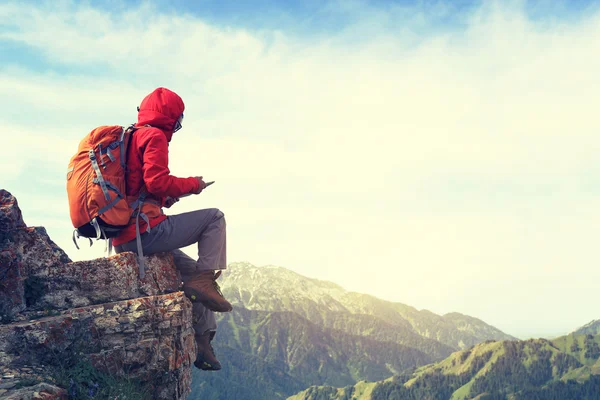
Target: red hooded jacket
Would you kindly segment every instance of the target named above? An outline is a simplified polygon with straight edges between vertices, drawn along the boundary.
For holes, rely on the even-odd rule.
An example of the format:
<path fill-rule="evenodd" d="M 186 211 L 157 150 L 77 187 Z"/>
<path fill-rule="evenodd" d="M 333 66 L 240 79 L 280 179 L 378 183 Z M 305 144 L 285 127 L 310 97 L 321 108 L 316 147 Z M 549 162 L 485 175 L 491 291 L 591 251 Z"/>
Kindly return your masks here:
<path fill-rule="evenodd" d="M 149 217 L 151 229 L 168 217 L 160 209 L 167 196 L 174 198 L 187 194 L 196 192 L 199 188 L 199 182 L 195 177 L 183 178 L 172 176 L 168 167 L 168 144 L 171 140 L 176 121 L 183 113 L 185 107 L 181 98 L 175 93 L 161 86 L 144 98 L 139 108 L 137 127 L 139 127 L 132 136 L 127 153 L 127 165 L 129 169 L 127 175 L 127 201 L 131 204 L 137 200 L 140 192 L 144 185 L 149 195 L 141 211 Z M 129 226 L 113 239 L 113 245 L 120 245 L 136 238 L 135 219 L 131 218 Z M 146 232 L 146 223 L 140 218 L 140 232 Z"/>

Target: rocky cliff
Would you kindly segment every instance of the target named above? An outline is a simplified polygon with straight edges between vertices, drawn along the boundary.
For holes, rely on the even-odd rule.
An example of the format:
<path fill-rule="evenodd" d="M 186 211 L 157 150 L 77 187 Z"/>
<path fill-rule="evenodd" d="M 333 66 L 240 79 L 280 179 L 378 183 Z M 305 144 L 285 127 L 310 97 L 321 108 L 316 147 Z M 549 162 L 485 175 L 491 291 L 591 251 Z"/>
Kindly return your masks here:
<path fill-rule="evenodd" d="M 140 280 L 136 258 L 131 252 L 91 261 L 73 262 L 49 237 L 43 227 L 26 227 L 16 200 L 10 193 L 0 188 L 0 397 L 10 399 L 38 399 L 81 398 L 81 391 L 86 390 L 91 397 L 102 392 L 114 395 L 121 381 L 129 384 L 145 399 L 184 399 L 190 393 L 191 367 L 196 355 L 191 318 L 191 304 L 180 290 L 181 282 L 170 255 L 160 254 L 147 257 L 146 277 Z"/>

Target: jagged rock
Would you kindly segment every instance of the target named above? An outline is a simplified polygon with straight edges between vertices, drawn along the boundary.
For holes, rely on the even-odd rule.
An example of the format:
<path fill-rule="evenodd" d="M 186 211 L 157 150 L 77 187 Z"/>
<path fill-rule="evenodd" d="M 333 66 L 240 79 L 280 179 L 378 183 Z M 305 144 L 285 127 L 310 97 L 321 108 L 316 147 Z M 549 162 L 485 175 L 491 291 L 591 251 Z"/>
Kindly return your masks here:
<path fill-rule="evenodd" d="M 0 189 L 0 238 L 4 232 L 4 234 L 13 230 L 26 227 L 22 217 L 22 214 L 15 197 L 7 191 L 3 189 Z M 1 239 L 0 244 L 2 244 Z"/>
<path fill-rule="evenodd" d="M 0 189 L 0 321 L 6 322 L 12 320 L 16 314 L 25 310 L 30 300 L 28 289 L 35 280 L 37 275 L 42 275 L 49 269 L 71 261 L 64 251 L 52 241 L 43 227 L 26 227 L 16 199 L 6 190 Z"/>
<path fill-rule="evenodd" d="M 126 252 L 106 258 L 55 265 L 35 276 L 37 288 L 32 288 L 37 294 L 31 305 L 30 309 L 65 309 L 153 295 L 173 292 L 179 290 L 181 286 L 181 279 L 174 267 L 174 261 L 171 253 L 157 254 L 146 257 L 146 276 L 140 280 L 137 258 L 134 253 Z"/>
<path fill-rule="evenodd" d="M 2 235 L 2 240 L 0 240 L 0 250 L 11 249 L 22 264 L 24 275 L 25 277 L 38 273 L 42 270 L 54 265 L 71 262 L 71 261 L 64 251 L 57 246 L 49 237 L 44 227 L 27 227 L 24 222 L 22 217 L 22 213 L 18 206 L 18 202 L 10 193 L 3 189 L 0 189 L 0 235 Z"/>
<path fill-rule="evenodd" d="M 10 391 L 2 395 L 2 399 L 9 400 L 59 400 L 67 399 L 67 394 L 66 390 L 47 383 L 38 383 L 38 384 Z"/>
<path fill-rule="evenodd" d="M 30 227 L 26 228 L 17 229 L 13 232 L 11 240 L 13 244 L 11 247 L 15 249 L 17 256 L 22 264 L 23 272 L 25 277 L 36 275 L 44 275 L 47 270 L 65 263 L 71 262 L 71 260 L 64 251 L 51 240 L 44 227 Z"/>
<path fill-rule="evenodd" d="M 189 394 L 191 387 L 191 365 L 195 359 L 196 347 L 192 325 L 192 305 L 180 290 L 181 280 L 176 270 L 171 254 L 156 254 L 146 258 L 146 276 L 140 280 L 136 256 L 132 252 L 89 261 L 73 262 L 48 236 L 45 229 L 40 227 L 26 228 L 16 199 L 5 190 L 0 190 L 0 323 L 0 362 L 0 397 L 12 399 L 66 399 L 66 390 L 52 386 L 52 377 L 44 376 L 45 366 L 63 365 L 81 360 L 88 360 L 94 368 L 114 376 L 134 379 L 150 390 L 152 399 L 183 399 Z M 24 382 L 31 384 L 32 379 L 43 383 L 25 388 L 17 388 Z"/>
<path fill-rule="evenodd" d="M 24 226 L 21 213 L 16 200 L 5 191 L 0 191 L 0 197 L 6 201 L 1 209 L 7 239 L 0 253 L 0 315 L 5 320 L 13 320 L 19 312 L 45 309 L 64 309 L 177 291 L 182 283 L 174 267 L 172 255 L 166 254 L 147 257 L 147 275 L 140 281 L 137 260 L 133 253 L 124 253 L 108 258 L 104 258 L 88 261 L 72 262 L 69 258 L 48 236 L 45 229 L 41 227 L 28 228 Z"/>
<path fill-rule="evenodd" d="M 26 304 L 24 293 L 23 279 L 21 277 L 21 264 L 18 260 L 14 250 L 10 249 L 0 249 L 0 322 L 10 321 L 16 313 L 25 310 Z"/>
<path fill-rule="evenodd" d="M 153 386 L 155 399 L 178 399 L 187 397 L 191 386 L 191 365 L 195 359 L 196 350 L 191 322 L 192 305 L 181 292 L 146 297 L 67 310 L 60 315 L 27 322 L 0 325 L 0 351 L 4 354 L 3 359 L 9 366 L 38 364 L 53 365 L 64 361 L 66 357 L 88 357 L 96 368 L 116 376 L 132 378 Z"/>
<path fill-rule="evenodd" d="M 18 229 L 22 229 L 26 228 L 16 198 L 4 189 L 0 189 L 0 322 L 9 319 L 16 313 L 25 309 L 25 301 L 23 287 L 23 280 L 21 276 L 21 264 L 17 258 L 16 250 L 10 246 L 10 239 L 12 232 Z"/>

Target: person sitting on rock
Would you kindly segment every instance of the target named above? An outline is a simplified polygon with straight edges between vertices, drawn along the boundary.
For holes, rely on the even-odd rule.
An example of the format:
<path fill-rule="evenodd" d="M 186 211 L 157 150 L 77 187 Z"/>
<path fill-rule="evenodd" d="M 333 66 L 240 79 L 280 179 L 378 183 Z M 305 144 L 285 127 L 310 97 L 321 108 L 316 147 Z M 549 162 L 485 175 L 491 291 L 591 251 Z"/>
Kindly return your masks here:
<path fill-rule="evenodd" d="M 161 207 L 168 208 L 182 196 L 188 194 L 199 194 L 207 186 L 202 177 L 179 178 L 171 175 L 168 165 L 168 146 L 174 133 L 181 129 L 184 110 L 184 103 L 180 96 L 168 89 L 159 87 L 145 97 L 138 108 L 138 121 L 127 150 L 127 199 L 130 204 L 136 201 L 142 192 L 147 193 L 140 213 L 145 214 L 144 219 L 138 219 L 141 244 L 136 237 L 136 219 L 132 218 L 129 225 L 112 241 L 117 253 L 128 251 L 137 253 L 140 247 L 144 255 L 172 251 L 176 267 L 181 275 L 184 293 L 193 303 L 193 325 L 198 351 L 195 366 L 203 370 L 220 370 L 221 366 L 214 353 L 211 343 L 217 328 L 214 312 L 229 312 L 233 307 L 223 296 L 216 281 L 226 266 L 226 224 L 223 212 L 215 208 L 204 209 L 170 216 L 165 215 Z M 198 259 L 194 260 L 179 249 L 196 243 L 198 247 Z"/>

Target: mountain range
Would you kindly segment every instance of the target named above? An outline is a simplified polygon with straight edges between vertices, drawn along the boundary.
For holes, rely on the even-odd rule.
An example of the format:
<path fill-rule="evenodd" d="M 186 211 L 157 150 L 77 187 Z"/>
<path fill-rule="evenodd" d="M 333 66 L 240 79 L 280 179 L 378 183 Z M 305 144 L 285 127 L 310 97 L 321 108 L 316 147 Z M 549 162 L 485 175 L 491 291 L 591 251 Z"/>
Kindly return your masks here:
<path fill-rule="evenodd" d="M 273 266 L 257 267 L 247 263 L 234 263 L 229 266 L 222 286 L 223 292 L 231 303 L 251 310 L 280 311 L 293 312 L 320 326 L 330 329 L 343 330 L 355 335 L 368 336 L 388 340 L 388 333 L 380 333 L 378 329 L 360 329 L 357 325 L 372 324 L 376 321 L 393 327 L 399 343 L 417 347 L 416 342 L 429 347 L 432 343 L 423 339 L 432 339 L 453 349 L 462 349 L 489 339 L 510 340 L 515 338 L 506 334 L 478 319 L 457 313 L 452 313 L 441 316 L 426 310 L 419 310 L 410 306 L 378 299 L 374 296 L 347 291 L 334 283 L 308 278 L 287 269 Z M 350 322 L 340 316 L 349 317 Z"/>
<path fill-rule="evenodd" d="M 425 310 L 418 310 L 407 305 L 382 300 L 370 295 L 349 292 L 334 283 L 308 278 L 281 267 L 257 267 L 247 263 L 234 263 L 229 265 L 220 282 L 224 295 L 234 306 L 234 312 L 218 315 L 219 328 L 214 342 L 215 350 L 224 367 L 220 372 L 211 374 L 195 371 L 192 392 L 187 399 L 284 399 L 313 385 L 327 385 L 333 387 L 351 386 L 362 380 L 379 381 L 394 375 L 398 376 L 443 359 L 455 352 L 488 340 L 513 340 L 514 338 L 476 318 L 456 313 L 441 316 Z"/>
<path fill-rule="evenodd" d="M 489 341 L 476 345 L 469 349 L 454 353 L 443 361 L 422 367 L 379 382 L 363 382 L 343 388 L 325 387 L 312 387 L 288 399 L 291 400 L 349 400 L 386 400 L 405 399 L 456 400 L 475 399 L 498 400 L 502 399 L 519 400 L 553 399 L 560 400 L 576 399 L 581 400 L 596 400 L 600 398 L 600 335 L 571 334 L 553 340 L 535 339 L 524 341 Z"/>

